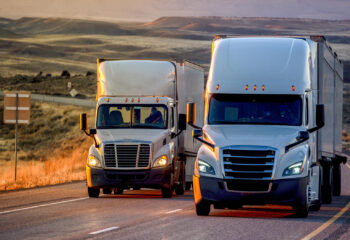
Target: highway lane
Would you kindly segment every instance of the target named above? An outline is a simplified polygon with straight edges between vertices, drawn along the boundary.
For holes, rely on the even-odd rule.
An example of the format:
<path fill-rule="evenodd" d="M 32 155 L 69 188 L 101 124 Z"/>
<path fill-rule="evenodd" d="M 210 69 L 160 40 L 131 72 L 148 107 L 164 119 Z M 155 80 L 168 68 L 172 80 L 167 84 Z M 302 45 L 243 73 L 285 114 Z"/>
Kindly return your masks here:
<path fill-rule="evenodd" d="M 350 168 L 343 166 L 342 173 L 342 196 L 334 198 L 333 204 L 323 205 L 319 212 L 310 212 L 308 219 L 301 219 L 293 218 L 291 208 L 271 205 L 267 206 L 246 206 L 242 209 L 236 210 L 212 210 L 209 217 L 199 217 L 195 215 L 192 192 L 188 191 L 184 196 L 175 196 L 171 199 L 162 199 L 159 190 L 151 190 L 127 191 L 122 195 L 102 195 L 97 199 L 91 199 L 87 198 L 85 182 L 80 182 L 5 193 L 0 193 L 0 239 L 141 239 L 297 239 L 302 239 L 322 226 L 348 204 L 350 200 L 350 188 L 347 184 L 350 180 Z M 350 211 L 346 211 L 343 215 L 334 222 L 319 231 L 312 239 L 350 239 Z"/>

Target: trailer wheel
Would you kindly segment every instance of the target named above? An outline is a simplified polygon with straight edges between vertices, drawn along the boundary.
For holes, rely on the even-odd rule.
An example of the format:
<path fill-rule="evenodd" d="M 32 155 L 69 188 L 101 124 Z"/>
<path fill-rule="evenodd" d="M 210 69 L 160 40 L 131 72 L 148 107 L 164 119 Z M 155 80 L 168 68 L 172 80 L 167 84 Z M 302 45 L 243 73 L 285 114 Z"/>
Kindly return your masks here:
<path fill-rule="evenodd" d="M 185 167 L 183 161 L 181 164 L 181 170 L 179 180 L 179 185 L 178 183 L 175 187 L 175 193 L 178 195 L 183 195 L 185 191 L 185 176 L 186 178 L 185 171 Z"/>
<path fill-rule="evenodd" d="M 331 166 L 329 163 L 325 163 L 323 167 L 323 177 L 322 196 L 322 202 L 328 204 L 330 204 L 332 201 L 332 196 L 333 192 L 332 187 L 332 171 Z"/>
<path fill-rule="evenodd" d="M 111 194 L 112 193 L 112 189 L 110 188 L 103 188 L 103 194 Z"/>
<path fill-rule="evenodd" d="M 210 203 L 202 200 L 202 201 L 197 204 L 195 204 L 196 212 L 197 215 L 200 216 L 208 216 L 210 212 Z"/>
<path fill-rule="evenodd" d="M 333 167 L 332 174 L 333 172 L 333 195 L 336 196 L 340 196 L 341 192 L 341 170 L 340 163 L 336 163 Z"/>
<path fill-rule="evenodd" d="M 123 194 L 124 189 L 119 187 L 114 189 L 114 194 L 118 194 L 119 195 Z"/>
<path fill-rule="evenodd" d="M 89 188 L 88 186 L 88 194 L 90 198 L 98 198 L 100 193 L 100 189 L 98 188 L 94 189 L 96 188 Z"/>
<path fill-rule="evenodd" d="M 191 189 L 192 185 L 192 182 L 186 182 L 185 190 L 187 190 L 187 191 Z"/>

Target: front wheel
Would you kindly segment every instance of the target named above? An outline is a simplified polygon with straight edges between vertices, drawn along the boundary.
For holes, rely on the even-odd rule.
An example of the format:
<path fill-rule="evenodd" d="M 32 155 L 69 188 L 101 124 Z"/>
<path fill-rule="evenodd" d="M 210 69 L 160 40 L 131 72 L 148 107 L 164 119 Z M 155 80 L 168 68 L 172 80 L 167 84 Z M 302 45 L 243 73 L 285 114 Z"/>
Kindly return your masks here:
<path fill-rule="evenodd" d="M 341 192 L 341 169 L 340 164 L 337 163 L 333 165 L 333 172 L 332 170 L 333 176 L 333 195 L 336 196 L 340 196 Z"/>
<path fill-rule="evenodd" d="M 172 187 L 168 187 L 164 188 L 165 187 L 161 188 L 161 193 L 163 198 L 171 198 L 173 193 L 173 191 Z"/>
<path fill-rule="evenodd" d="M 88 186 L 88 194 L 90 198 L 98 198 L 100 193 L 100 189 L 98 188 L 89 188 Z"/>
<path fill-rule="evenodd" d="M 307 205 L 308 204 L 304 204 L 296 203 L 293 207 L 293 212 L 295 217 L 300 218 L 306 218 L 308 216 L 309 208 Z"/>
<path fill-rule="evenodd" d="M 206 202 L 207 201 L 202 201 L 197 204 L 195 204 L 196 212 L 197 215 L 200 216 L 208 216 L 210 212 L 210 203 Z"/>

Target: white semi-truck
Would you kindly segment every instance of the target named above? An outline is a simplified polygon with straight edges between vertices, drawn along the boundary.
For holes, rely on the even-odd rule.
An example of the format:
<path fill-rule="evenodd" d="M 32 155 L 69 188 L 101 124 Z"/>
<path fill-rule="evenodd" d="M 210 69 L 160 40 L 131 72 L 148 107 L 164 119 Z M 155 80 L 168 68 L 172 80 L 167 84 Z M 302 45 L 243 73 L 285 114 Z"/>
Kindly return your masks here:
<path fill-rule="evenodd" d="M 205 94 L 204 127 L 193 131 L 193 137 L 203 143 L 198 152 L 193 178 L 193 185 L 196 211 L 198 215 L 209 215 L 210 207 L 234 209 L 239 208 L 244 204 L 283 204 L 292 206 L 294 214 L 299 217 L 306 217 L 309 210 L 319 210 L 321 202 L 330 203 L 333 195 L 340 195 L 340 164 L 347 161 L 342 155 L 341 137 L 342 127 L 343 69 L 342 64 L 322 36 L 300 37 L 251 37 L 229 38 L 220 36 L 214 39 L 211 64 Z M 196 105 L 189 103 L 187 121 L 194 127 L 195 121 L 193 114 Z"/>
<path fill-rule="evenodd" d="M 139 189 L 143 187 L 161 189 L 162 196 L 168 198 L 172 196 L 174 189 L 177 194 L 183 194 L 186 187 L 188 188 L 192 182 L 192 175 L 195 158 L 200 144 L 192 140 L 192 127 L 186 127 L 186 103 L 194 103 L 198 106 L 196 115 L 200 125 L 203 126 L 204 95 L 204 72 L 201 67 L 187 61 L 139 60 L 110 60 L 98 59 L 97 88 L 96 127 L 92 129 L 87 129 L 87 114 L 81 114 L 81 128 L 88 135 L 94 138 L 94 143 L 90 148 L 86 168 L 88 193 L 90 197 L 98 197 L 101 188 L 106 195 L 111 193 L 122 194 L 124 189 Z"/>

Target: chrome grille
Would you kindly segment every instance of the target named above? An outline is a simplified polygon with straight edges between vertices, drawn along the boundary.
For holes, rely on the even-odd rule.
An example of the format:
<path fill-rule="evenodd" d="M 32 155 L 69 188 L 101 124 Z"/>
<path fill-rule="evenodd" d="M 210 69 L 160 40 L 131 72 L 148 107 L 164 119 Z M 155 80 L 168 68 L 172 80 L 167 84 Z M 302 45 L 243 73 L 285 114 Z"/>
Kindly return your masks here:
<path fill-rule="evenodd" d="M 109 168 L 136 168 L 134 169 L 141 168 L 146 168 L 149 166 L 150 158 L 150 148 L 151 148 L 150 144 L 128 144 L 130 145 L 122 144 L 106 144 L 104 148 L 105 162 L 105 166 Z"/>
<path fill-rule="evenodd" d="M 226 179 L 256 180 L 271 180 L 273 169 L 275 156 L 276 152 L 270 149 L 258 150 L 243 150 L 227 149 L 223 149 L 223 161 L 225 176 Z"/>
<path fill-rule="evenodd" d="M 113 144 L 106 144 L 104 147 L 104 154 L 105 166 L 108 167 L 114 168 L 116 167 L 115 150 L 115 145 Z"/>

